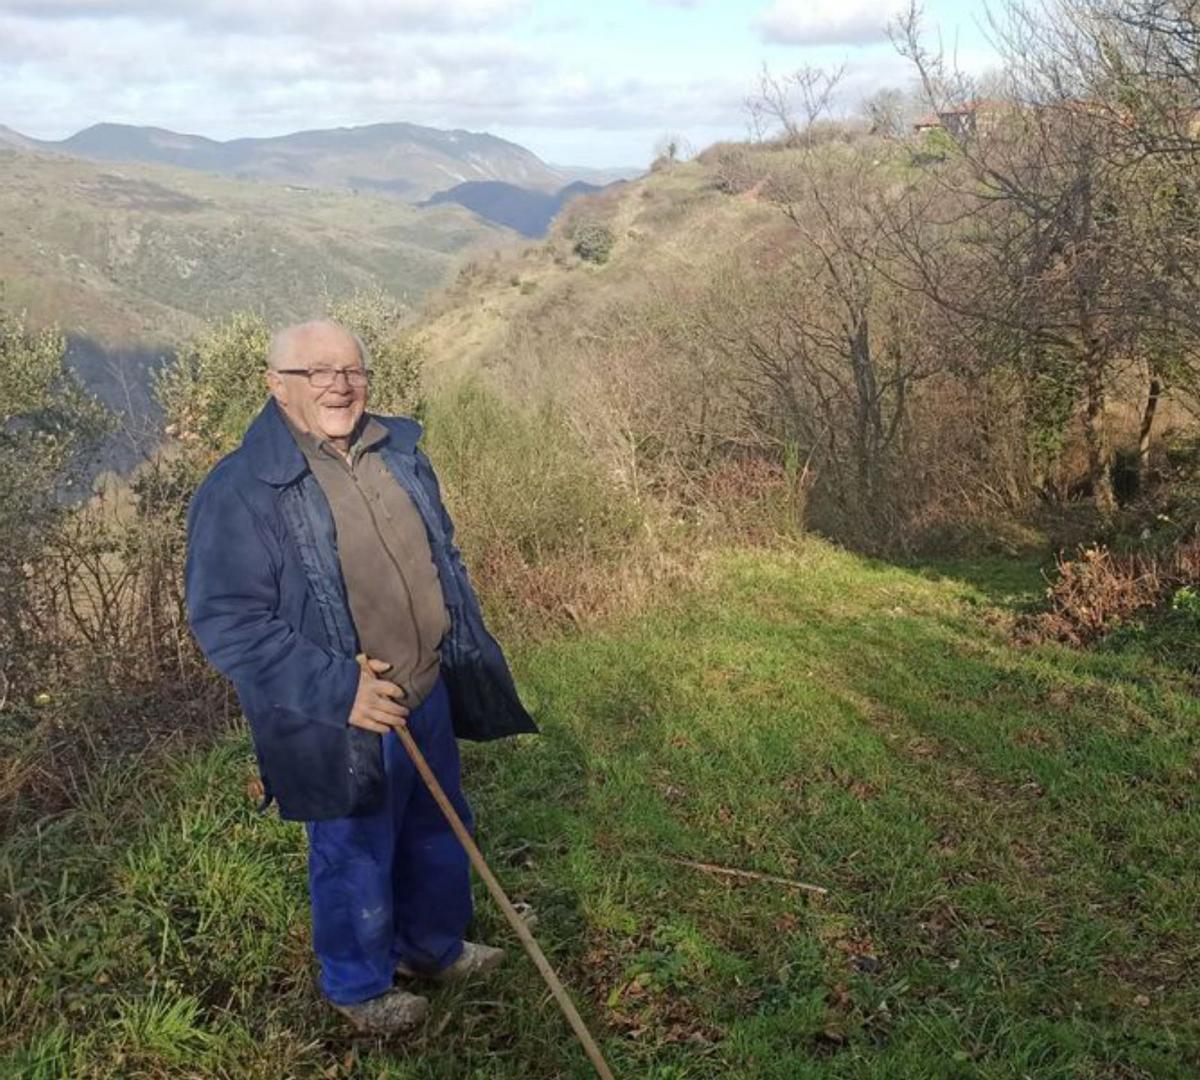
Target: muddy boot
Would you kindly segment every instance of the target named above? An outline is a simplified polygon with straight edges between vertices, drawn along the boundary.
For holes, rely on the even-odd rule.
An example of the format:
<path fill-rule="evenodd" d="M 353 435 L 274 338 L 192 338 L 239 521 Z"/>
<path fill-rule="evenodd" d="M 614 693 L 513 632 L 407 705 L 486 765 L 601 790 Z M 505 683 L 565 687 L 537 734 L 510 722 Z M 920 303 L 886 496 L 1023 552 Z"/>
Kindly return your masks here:
<path fill-rule="evenodd" d="M 462 981 L 491 972 L 498 968 L 504 957 L 504 950 L 499 948 L 467 941 L 460 956 L 452 964 L 438 972 L 424 973 L 416 971 L 403 962 L 397 964 L 396 975 L 403 978 L 424 977 L 436 982 L 447 982 Z"/>
<path fill-rule="evenodd" d="M 359 1003 L 348 1005 L 333 1004 L 334 1008 L 348 1018 L 355 1028 L 363 1034 L 382 1036 L 396 1035 L 412 1029 L 422 1022 L 427 1014 L 429 1005 L 426 998 L 392 988 L 378 996 Z"/>

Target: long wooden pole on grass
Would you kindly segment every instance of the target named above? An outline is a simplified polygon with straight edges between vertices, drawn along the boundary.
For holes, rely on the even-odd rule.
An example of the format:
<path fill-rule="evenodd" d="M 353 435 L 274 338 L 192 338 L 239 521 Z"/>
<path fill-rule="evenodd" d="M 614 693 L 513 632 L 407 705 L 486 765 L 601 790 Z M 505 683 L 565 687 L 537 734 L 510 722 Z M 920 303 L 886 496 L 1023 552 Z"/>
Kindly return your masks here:
<path fill-rule="evenodd" d="M 406 727 L 400 726 L 393 729 L 444 816 L 465 850 L 470 860 L 541 975 L 599 1076 L 604 1080 L 615 1080 L 599 1048 L 573 1003 L 528 927 L 505 893 Z M 360 657 L 360 662 L 368 672 L 366 657 Z"/>

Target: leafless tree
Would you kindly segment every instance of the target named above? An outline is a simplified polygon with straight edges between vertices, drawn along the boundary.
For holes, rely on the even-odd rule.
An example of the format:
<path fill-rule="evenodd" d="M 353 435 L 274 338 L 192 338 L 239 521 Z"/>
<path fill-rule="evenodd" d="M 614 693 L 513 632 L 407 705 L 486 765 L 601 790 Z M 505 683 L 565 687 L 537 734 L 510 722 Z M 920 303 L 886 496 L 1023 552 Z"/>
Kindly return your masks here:
<path fill-rule="evenodd" d="M 757 93 L 745 102 L 752 132 L 757 140 L 778 136 L 788 145 L 799 145 L 809 139 L 815 125 L 829 115 L 835 93 L 844 78 L 846 69 L 844 64 L 834 69 L 805 65 L 786 75 L 776 77 L 765 65 L 761 71 Z"/>
<path fill-rule="evenodd" d="M 884 87 L 865 98 L 860 107 L 862 114 L 869 126 L 869 133 L 890 138 L 900 138 L 908 132 L 912 110 L 910 95 L 896 87 Z"/>
<path fill-rule="evenodd" d="M 932 45 L 926 39 L 922 7 L 914 0 L 910 0 L 909 6 L 896 14 L 888 24 L 888 34 L 899 54 L 910 61 L 914 66 L 926 104 L 937 114 L 961 108 L 976 96 L 975 82 L 971 75 L 958 68 L 953 58 L 944 47 L 939 35 Z"/>
<path fill-rule="evenodd" d="M 1142 363 L 1150 372 L 1143 441 L 1148 440 L 1164 378 L 1164 340 L 1181 347 L 1182 318 L 1172 316 L 1171 276 L 1185 281 L 1194 260 L 1179 226 L 1196 202 L 1162 186 L 1161 170 L 1148 170 L 1128 133 L 1136 121 L 1102 72 L 1103 30 L 1094 13 L 1066 0 L 1057 8 L 1011 1 L 992 13 L 992 34 L 1006 61 L 1008 93 L 1005 100 L 967 103 L 976 117 L 960 131 L 954 159 L 937 178 L 959 193 L 962 218 L 953 229 L 957 288 L 949 289 L 926 252 L 908 252 L 930 295 L 964 318 L 993 323 L 1035 391 L 1077 396 L 1087 454 L 1089 485 L 1097 507 L 1106 512 L 1114 506 L 1106 409 L 1115 380 L 1133 364 Z M 912 60 L 935 109 L 946 83 L 942 58 L 922 41 L 918 9 L 912 6 L 893 28 L 901 52 Z"/>
<path fill-rule="evenodd" d="M 694 152 L 694 146 L 685 137 L 677 133 L 668 133 L 662 135 L 656 140 L 653 150 L 653 161 L 660 166 L 673 164 L 692 156 Z"/>
<path fill-rule="evenodd" d="M 884 533 L 898 502 L 893 496 L 908 429 L 910 399 L 915 387 L 940 369 L 945 359 L 934 347 L 923 317 L 934 306 L 920 292 L 899 288 L 880 268 L 893 259 L 891 236 L 877 227 L 878 217 L 891 215 L 890 201 L 896 197 L 869 144 L 831 156 L 820 146 L 805 147 L 790 172 L 777 178 L 772 194 L 792 228 L 788 253 L 771 266 L 728 266 L 716 284 L 707 312 L 713 337 L 736 363 L 737 378 L 748 410 L 757 412 L 755 421 L 817 473 L 819 488 L 836 503 L 843 525 L 851 531 Z"/>

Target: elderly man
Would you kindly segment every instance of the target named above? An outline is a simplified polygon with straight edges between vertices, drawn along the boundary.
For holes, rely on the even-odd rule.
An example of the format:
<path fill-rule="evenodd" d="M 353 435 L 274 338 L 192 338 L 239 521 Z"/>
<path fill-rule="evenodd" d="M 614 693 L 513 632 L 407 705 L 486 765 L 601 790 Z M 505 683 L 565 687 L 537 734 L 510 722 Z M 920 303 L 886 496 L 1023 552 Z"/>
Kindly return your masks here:
<path fill-rule="evenodd" d="M 187 598 L 190 624 L 207 657 L 234 683 L 251 728 L 267 806 L 273 798 L 284 818 L 307 822 L 313 940 L 324 995 L 363 1032 L 394 1035 L 422 1020 L 427 999 L 393 986 L 394 977 L 463 978 L 493 969 L 502 951 L 463 940 L 472 912 L 468 859 L 408 759 L 393 729 L 406 725 L 465 821 L 471 816 L 461 789 L 456 736 L 481 740 L 537 730 L 520 702 L 500 648 L 485 629 L 430 463 L 417 446 L 422 428 L 409 418 L 375 416 L 366 411 L 370 373 L 362 342 L 335 322 L 317 321 L 285 329 L 271 341 L 266 379 L 271 398 L 248 430 L 240 447 L 215 467 L 195 495 L 188 520 Z"/>

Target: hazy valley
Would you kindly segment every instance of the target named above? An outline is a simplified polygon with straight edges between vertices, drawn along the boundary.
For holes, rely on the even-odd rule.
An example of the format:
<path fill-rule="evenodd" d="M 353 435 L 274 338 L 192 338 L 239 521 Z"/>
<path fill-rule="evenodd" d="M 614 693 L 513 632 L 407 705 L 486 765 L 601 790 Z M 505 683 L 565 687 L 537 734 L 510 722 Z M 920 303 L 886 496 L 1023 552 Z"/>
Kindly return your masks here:
<path fill-rule="evenodd" d="M 151 374 L 172 349 L 215 319 L 250 310 L 275 323 L 304 318 L 356 293 L 381 290 L 415 315 L 427 293 L 449 283 L 466 258 L 488 258 L 527 237 L 543 235 L 567 199 L 601 189 L 576 175 L 612 180 L 603 170 L 556 170 L 520 146 L 489 136 L 395 124 L 224 143 L 155 129 L 102 124 L 59 142 L 33 140 L 0 126 L 0 309 L 22 314 L 30 326 L 56 326 L 71 335 L 70 364 L 88 388 L 123 419 L 100 456 L 102 466 L 124 471 L 138 460 L 160 422 L 150 389 Z"/>
<path fill-rule="evenodd" d="M 275 320 L 313 311 L 325 298 L 377 286 L 412 304 L 446 278 L 458 254 L 475 243 L 503 239 L 496 229 L 454 205 L 418 210 L 398 201 L 370 195 L 304 189 L 212 176 L 163 166 L 96 163 L 0 149 L 0 281 L 5 282 L 7 307 L 26 310 L 34 323 L 57 323 L 70 331 L 110 339 L 170 341 L 195 329 L 202 321 L 244 309 L 258 310 Z"/>

